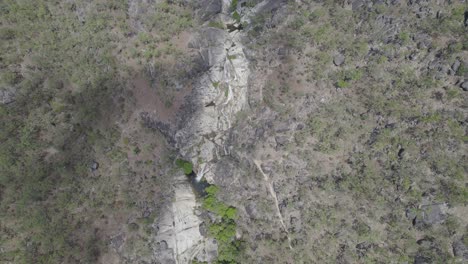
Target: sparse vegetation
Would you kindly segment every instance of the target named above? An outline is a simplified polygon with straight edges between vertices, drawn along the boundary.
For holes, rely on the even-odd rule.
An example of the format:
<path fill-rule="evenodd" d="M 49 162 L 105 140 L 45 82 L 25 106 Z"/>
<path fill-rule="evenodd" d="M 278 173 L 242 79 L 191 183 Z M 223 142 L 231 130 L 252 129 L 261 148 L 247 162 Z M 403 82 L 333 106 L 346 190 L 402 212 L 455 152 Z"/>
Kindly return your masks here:
<path fill-rule="evenodd" d="M 3 0 L 0 6 L 0 263 L 100 263 L 124 261 L 147 263 L 159 262 L 157 250 L 173 250 L 162 241 L 154 242 L 164 206 L 174 201 L 171 181 L 182 173 L 193 176 L 194 170 L 202 172 L 217 184 L 207 187 L 195 214 L 205 222 L 195 228 L 217 242 L 218 263 L 465 263 L 468 244 L 468 223 L 465 214 L 468 202 L 466 145 L 468 141 L 467 119 L 468 37 L 465 24 L 466 6 L 462 1 L 353 1 L 271 1 L 250 12 L 261 0 L 231 1 L 222 15 L 209 13 L 219 8 L 216 1 L 144 1 L 98 0 L 94 1 Z M 190 130 L 177 133 L 181 123 L 186 124 L 192 112 L 209 115 L 208 129 L 192 132 L 204 141 L 177 152 L 177 138 Z M 221 62 L 209 48 L 218 44 L 215 38 L 220 31 L 212 28 L 222 29 L 227 39 L 220 42 Z M 210 36 L 201 40 L 208 48 L 196 46 L 198 24 L 203 24 Z M 245 87 L 227 82 L 230 77 L 250 82 Z M 223 25 L 227 15 L 237 25 Z M 249 63 L 240 69 L 236 68 L 245 58 Z M 197 89 L 199 83 L 213 87 Z M 229 33 L 242 21 L 242 28 Z M 191 161 L 176 158 L 191 157 Z M 193 264 L 205 263 L 194 259 Z"/>
<path fill-rule="evenodd" d="M 176 56 L 177 52 L 168 42 L 174 35 L 191 26 L 191 12 L 177 4 L 164 3 L 158 6 L 153 18 L 145 17 L 144 30 L 132 30 L 127 1 L 114 0 L 106 1 L 13 1 L 7 0 L 0 3 L 1 58 L 0 63 L 0 92 L 7 88 L 15 94 L 15 102 L 0 105 L 0 245 L 0 262 L 17 263 L 97 263 L 103 255 L 110 254 L 108 238 L 116 231 L 111 226 L 126 226 L 119 214 L 132 214 L 140 210 L 136 204 L 148 200 L 149 189 L 157 190 L 159 179 L 143 179 L 154 163 L 138 163 L 139 159 L 146 158 L 153 149 L 144 149 L 133 144 L 134 140 L 128 137 L 128 128 L 123 136 L 122 127 L 128 125 L 128 115 L 133 111 L 132 100 L 128 88 L 135 72 L 145 72 L 135 61 L 149 61 L 166 56 Z M 140 250 L 147 238 L 146 227 L 130 224 L 128 242 L 138 236 L 141 240 L 132 250 Z M 147 250 L 138 254 L 142 260 L 152 253 Z M 144 188 L 138 187 L 145 180 Z"/>

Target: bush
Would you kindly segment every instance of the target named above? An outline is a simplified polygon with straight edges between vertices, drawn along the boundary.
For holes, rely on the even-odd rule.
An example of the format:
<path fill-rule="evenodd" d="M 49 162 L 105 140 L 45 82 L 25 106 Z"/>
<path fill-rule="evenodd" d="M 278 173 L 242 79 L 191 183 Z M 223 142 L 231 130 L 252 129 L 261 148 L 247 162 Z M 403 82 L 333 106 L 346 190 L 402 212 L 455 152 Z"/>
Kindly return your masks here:
<path fill-rule="evenodd" d="M 349 83 L 344 80 L 339 80 L 336 85 L 337 85 L 338 88 L 345 88 L 349 86 Z"/>
<path fill-rule="evenodd" d="M 235 10 L 232 16 L 234 20 L 235 19 L 237 23 L 240 23 L 241 19 L 241 18 L 240 14 L 236 11 Z"/>
<path fill-rule="evenodd" d="M 232 12 L 236 10 L 237 9 L 238 1 L 239 0 L 232 0 L 230 5 L 229 10 Z"/>
<path fill-rule="evenodd" d="M 209 27 L 217 28 L 222 29 L 224 29 L 224 24 L 220 21 L 210 21 L 208 24 Z"/>
<path fill-rule="evenodd" d="M 188 161 L 186 161 L 181 159 L 177 159 L 176 161 L 176 165 L 183 170 L 186 175 L 188 175 L 192 173 L 193 171 L 193 165 Z"/>
<path fill-rule="evenodd" d="M 219 191 L 218 187 L 214 185 L 211 185 L 205 189 L 206 195 L 203 200 L 202 206 L 205 209 L 216 214 L 220 218 L 216 223 L 212 223 L 208 226 L 209 234 L 215 238 L 218 242 L 218 262 L 223 263 L 238 263 L 238 257 L 241 250 L 242 242 L 235 239 L 237 224 L 236 226 L 235 220 L 237 216 L 237 210 L 235 207 L 229 206 L 218 200 L 216 196 Z"/>

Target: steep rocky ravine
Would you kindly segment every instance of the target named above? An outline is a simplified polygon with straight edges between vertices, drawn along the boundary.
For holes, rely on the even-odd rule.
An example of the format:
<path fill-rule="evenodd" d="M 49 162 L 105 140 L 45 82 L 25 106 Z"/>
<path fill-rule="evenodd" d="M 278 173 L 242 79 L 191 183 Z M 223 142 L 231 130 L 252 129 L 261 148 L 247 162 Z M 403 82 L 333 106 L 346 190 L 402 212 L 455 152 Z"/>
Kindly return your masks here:
<path fill-rule="evenodd" d="M 205 180 L 213 184 L 214 173 L 213 168 L 220 157 L 229 154 L 230 150 L 226 143 L 227 131 L 231 128 L 237 113 L 246 107 L 246 101 L 249 73 L 249 62 L 244 53 L 244 47 L 241 40 L 243 32 L 236 30 L 231 32 L 221 29 L 209 27 L 202 27 L 192 38 L 188 47 L 195 50 L 208 65 L 208 70 L 199 77 L 192 91 L 189 104 L 193 110 L 184 120 L 182 124 L 174 136 L 175 145 L 181 156 L 191 162 L 197 174 L 197 180 Z M 164 215 L 157 223 L 155 243 L 155 258 L 162 263 L 190 263 L 194 258 L 203 261 L 213 261 L 216 257 L 216 242 L 202 235 L 199 228 L 201 221 L 196 212 L 199 205 L 187 179 L 183 174 L 179 176 L 173 182 L 174 200 L 164 211 Z M 222 8 L 223 12 L 217 15 L 224 24 L 233 24 L 237 22 L 230 17 L 230 1 L 224 1 Z"/>

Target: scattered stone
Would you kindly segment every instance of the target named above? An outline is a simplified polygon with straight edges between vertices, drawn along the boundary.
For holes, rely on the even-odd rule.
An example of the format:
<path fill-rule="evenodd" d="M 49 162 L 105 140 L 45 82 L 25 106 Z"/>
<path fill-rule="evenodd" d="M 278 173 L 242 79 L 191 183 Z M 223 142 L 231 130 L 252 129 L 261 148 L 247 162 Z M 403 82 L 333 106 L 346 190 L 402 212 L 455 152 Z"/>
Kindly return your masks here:
<path fill-rule="evenodd" d="M 286 48 L 279 48 L 278 51 L 278 55 L 281 56 L 286 56 L 288 52 Z"/>
<path fill-rule="evenodd" d="M 239 31 L 243 29 L 243 24 L 239 23 L 240 24 L 228 24 L 226 25 L 228 30 L 228 32 L 232 32 L 238 30 L 239 30 Z"/>
<path fill-rule="evenodd" d="M 468 11 L 465 11 L 464 16 L 464 23 L 465 27 L 468 27 Z"/>
<path fill-rule="evenodd" d="M 111 238 L 110 243 L 113 248 L 118 251 L 124 243 L 125 242 L 125 238 L 123 234 L 119 234 Z"/>
<path fill-rule="evenodd" d="M 461 64 L 460 60 L 457 59 L 452 65 L 451 67 L 454 72 L 458 72 L 457 71 L 459 68 Z"/>
<path fill-rule="evenodd" d="M 272 165 L 268 164 L 261 164 L 261 168 L 264 173 L 268 174 L 272 172 L 273 170 L 273 169 Z"/>
<path fill-rule="evenodd" d="M 215 0 L 211 1 L 206 1 L 202 3 L 205 5 L 203 9 L 201 11 L 201 19 L 205 21 L 209 19 L 213 16 L 221 12 L 222 10 L 222 1 L 220 0 Z"/>
<path fill-rule="evenodd" d="M 431 47 L 432 45 L 431 37 L 427 34 L 416 34 L 413 38 L 413 39 L 417 44 L 417 48 L 420 49 L 426 49 Z"/>
<path fill-rule="evenodd" d="M 289 141 L 287 137 L 283 136 L 277 136 L 276 135 L 275 140 L 278 146 L 282 146 L 286 145 Z"/>
<path fill-rule="evenodd" d="M 264 136 L 265 131 L 264 128 L 260 128 L 262 127 L 258 128 L 255 130 L 255 136 L 256 138 L 260 138 Z"/>
<path fill-rule="evenodd" d="M 213 101 L 209 102 L 209 103 L 204 106 L 206 107 L 212 107 L 216 106 L 215 102 Z"/>
<path fill-rule="evenodd" d="M 425 225 L 431 225 L 443 223 L 446 219 L 447 217 L 447 213 L 446 213 L 448 209 L 447 205 L 448 204 L 443 203 L 439 204 L 425 205 L 421 206 L 420 212 L 418 213 L 417 214 L 413 221 L 413 224 L 418 227 L 421 227 Z"/>
<path fill-rule="evenodd" d="M 147 218 L 151 216 L 151 210 L 148 208 L 147 208 L 143 211 L 142 216 L 143 218 Z"/>
<path fill-rule="evenodd" d="M 365 1 L 361 0 L 354 0 L 356 1 L 352 1 L 352 10 L 355 11 L 359 10 L 359 9 L 365 5 Z"/>
<path fill-rule="evenodd" d="M 398 154 L 399 159 L 402 159 L 404 154 L 405 150 L 404 148 L 400 148 Z"/>
<path fill-rule="evenodd" d="M 416 60 L 418 56 L 419 55 L 415 52 L 412 52 L 409 56 L 408 54 L 408 59 L 412 61 Z"/>
<path fill-rule="evenodd" d="M 252 202 L 250 202 L 245 208 L 245 209 L 247 213 L 251 220 L 252 219 L 258 219 L 260 215 L 258 211 L 256 203 Z"/>
<path fill-rule="evenodd" d="M 334 55 L 333 62 L 336 66 L 338 66 L 342 65 L 345 61 L 345 56 L 343 54 L 339 54 L 335 56 Z"/>
<path fill-rule="evenodd" d="M 168 249 L 168 245 L 166 241 L 164 240 L 161 241 L 156 244 L 160 247 L 161 250 L 165 250 Z"/>
<path fill-rule="evenodd" d="M 359 257 L 364 257 L 366 254 L 368 250 L 373 248 L 373 244 L 371 244 L 367 242 L 363 242 L 356 245 L 356 251 Z"/>
<path fill-rule="evenodd" d="M 90 166 L 91 171 L 93 171 L 93 172 L 97 170 L 98 170 L 99 166 L 99 163 L 95 161 L 93 161 Z"/>
<path fill-rule="evenodd" d="M 461 83 L 460 87 L 465 91 L 468 91 L 468 80 L 465 80 L 465 81 Z"/>
<path fill-rule="evenodd" d="M 199 231 L 202 236 L 206 237 L 208 233 L 208 230 L 205 222 L 202 222 L 199 226 Z"/>
<path fill-rule="evenodd" d="M 455 241 L 452 245 L 454 256 L 464 258 L 462 259 L 468 260 L 468 249 L 467 247 L 463 242 L 462 240 Z"/>
<path fill-rule="evenodd" d="M 290 131 L 290 129 L 289 124 L 285 123 L 281 123 L 276 126 L 275 132 L 279 133 L 283 133 L 289 131 Z"/>

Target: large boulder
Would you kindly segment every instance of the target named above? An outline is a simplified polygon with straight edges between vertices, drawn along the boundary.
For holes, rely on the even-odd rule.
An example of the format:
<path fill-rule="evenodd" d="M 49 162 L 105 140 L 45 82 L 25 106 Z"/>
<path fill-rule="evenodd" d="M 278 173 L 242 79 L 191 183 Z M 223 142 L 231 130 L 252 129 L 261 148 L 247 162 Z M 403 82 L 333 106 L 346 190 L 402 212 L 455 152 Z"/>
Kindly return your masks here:
<path fill-rule="evenodd" d="M 222 58 L 225 53 L 224 45 L 227 35 L 225 31 L 221 29 L 208 27 L 201 29 L 199 33 L 191 40 L 189 44 L 189 48 L 198 49 L 199 53 L 207 68 L 208 68 L 214 65 Z"/>
<path fill-rule="evenodd" d="M 338 55 L 334 56 L 333 61 L 333 63 L 337 66 L 341 66 L 345 61 L 345 56 L 342 54 L 336 54 Z"/>
<path fill-rule="evenodd" d="M 465 81 L 461 83 L 460 87 L 465 91 L 468 91 L 468 80 L 465 80 Z"/>
<path fill-rule="evenodd" d="M 414 219 L 413 220 L 413 224 L 418 227 L 420 227 L 437 224 L 441 224 L 442 223 L 446 220 L 448 207 L 446 203 L 441 203 L 439 204 L 422 205 L 419 211 L 415 215 Z M 411 215 L 412 214 L 407 214 L 407 216 Z"/>

